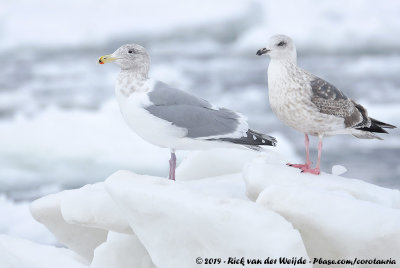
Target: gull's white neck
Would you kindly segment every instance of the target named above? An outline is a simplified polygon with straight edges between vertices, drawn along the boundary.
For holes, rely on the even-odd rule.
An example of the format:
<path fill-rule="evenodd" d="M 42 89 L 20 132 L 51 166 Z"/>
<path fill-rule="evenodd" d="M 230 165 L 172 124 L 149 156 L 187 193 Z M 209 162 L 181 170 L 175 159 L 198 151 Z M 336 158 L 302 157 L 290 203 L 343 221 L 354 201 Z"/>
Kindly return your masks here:
<path fill-rule="evenodd" d="M 289 74 L 295 69 L 296 69 L 296 59 L 288 58 L 272 58 L 269 64 L 268 71 L 268 81 L 269 89 L 271 84 L 273 84 L 279 80 L 284 79 L 286 79 Z"/>
<path fill-rule="evenodd" d="M 123 96 L 128 97 L 134 92 L 138 91 L 142 91 L 141 90 L 148 79 L 148 74 L 147 72 L 143 72 L 130 69 L 128 70 L 124 70 L 122 69 L 117 77 L 116 86 L 115 88 L 117 96 L 122 94 Z"/>
<path fill-rule="evenodd" d="M 118 77 L 119 78 L 134 80 L 140 81 L 144 81 L 148 79 L 148 74 L 147 70 L 145 73 L 143 70 L 129 69 L 121 69 L 121 70 Z"/>

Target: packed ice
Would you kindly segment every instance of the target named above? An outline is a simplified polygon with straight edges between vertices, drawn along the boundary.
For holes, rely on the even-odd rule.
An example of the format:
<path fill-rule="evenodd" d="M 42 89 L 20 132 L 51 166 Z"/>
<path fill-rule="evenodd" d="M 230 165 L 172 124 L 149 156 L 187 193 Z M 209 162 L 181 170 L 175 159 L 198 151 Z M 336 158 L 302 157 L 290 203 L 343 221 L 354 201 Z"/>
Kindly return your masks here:
<path fill-rule="evenodd" d="M 49 230 L 66 249 L 61 249 L 51 246 L 42 246 L 29 241 L 5 236 L 0 236 L 0 246 L 13 241 L 16 246 L 0 253 L 0 261 L 11 267 L 24 267 L 23 263 L 35 262 L 38 256 L 22 252 L 24 248 L 44 253 L 54 251 L 53 258 L 68 258 L 69 267 L 199 267 L 195 259 L 199 257 L 217 259 L 230 262 L 230 258 L 249 260 L 264 259 L 295 258 L 308 260 L 302 267 L 323 267 L 317 263 L 312 266 L 313 259 L 375 258 L 385 260 L 398 258 L 400 213 L 400 191 L 381 187 L 359 180 L 326 173 L 320 175 L 304 174 L 297 169 L 284 165 L 282 153 L 270 150 L 250 156 L 247 151 L 232 149 L 218 149 L 191 153 L 181 164 L 195 171 L 212 161 L 214 155 L 247 159 L 242 165 L 234 161 L 215 161 L 219 164 L 208 166 L 208 175 L 186 178 L 183 168 L 175 182 L 162 177 L 143 175 L 123 170 L 114 173 L 104 181 L 72 190 L 67 190 L 45 196 L 33 202 L 30 206 L 31 215 Z M 54 261 L 51 257 L 47 264 L 39 267 L 46 267 Z M 220 267 L 231 267 L 229 263 L 221 263 Z"/>

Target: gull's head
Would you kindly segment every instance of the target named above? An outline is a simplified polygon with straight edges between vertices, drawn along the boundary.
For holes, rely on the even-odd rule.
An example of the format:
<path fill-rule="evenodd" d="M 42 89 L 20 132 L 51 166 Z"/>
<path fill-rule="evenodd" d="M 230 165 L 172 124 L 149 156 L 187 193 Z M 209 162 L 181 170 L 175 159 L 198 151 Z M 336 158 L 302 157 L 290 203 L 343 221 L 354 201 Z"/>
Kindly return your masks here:
<path fill-rule="evenodd" d="M 113 54 L 101 56 L 98 60 L 98 64 L 104 64 L 110 62 L 114 62 L 120 66 L 124 70 L 131 70 L 144 69 L 148 70 L 150 63 L 150 58 L 145 48 L 137 44 L 126 44 L 117 49 Z"/>
<path fill-rule="evenodd" d="M 267 45 L 266 47 L 262 48 L 257 51 L 256 55 L 260 56 L 264 54 L 270 55 L 271 59 L 289 59 L 294 61 L 295 63 L 296 59 L 296 49 L 294 43 L 290 37 L 283 35 L 274 35 L 268 40 Z"/>

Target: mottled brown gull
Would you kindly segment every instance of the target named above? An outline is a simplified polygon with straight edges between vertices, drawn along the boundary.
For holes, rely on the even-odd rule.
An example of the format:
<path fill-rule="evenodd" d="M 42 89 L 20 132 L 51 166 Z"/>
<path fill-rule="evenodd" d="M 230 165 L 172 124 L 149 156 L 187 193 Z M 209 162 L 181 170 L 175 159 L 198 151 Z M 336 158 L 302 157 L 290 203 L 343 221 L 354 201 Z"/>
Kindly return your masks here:
<path fill-rule="evenodd" d="M 275 146 L 276 139 L 249 129 L 246 118 L 240 114 L 230 110 L 213 106 L 208 102 L 159 81 L 149 78 L 150 58 L 144 47 L 136 44 L 128 44 L 122 46 L 112 54 L 103 56 L 98 59 L 99 64 L 110 62 L 116 62 L 121 68 L 116 84 L 115 91 L 122 115 L 129 127 L 145 140 L 157 146 L 171 149 L 171 154 L 169 179 L 175 180 L 176 157 L 175 150 L 198 150 L 219 147 L 249 148 L 257 151 L 263 146 Z"/>
<path fill-rule="evenodd" d="M 302 171 L 316 174 L 320 174 L 320 163 L 322 147 L 322 140 L 324 136 L 330 136 L 340 134 L 350 134 L 358 138 L 365 139 L 383 139 L 373 133 L 388 133 L 384 128 L 395 128 L 395 126 L 385 123 L 369 117 L 367 111 L 364 107 L 347 97 L 338 89 L 324 80 L 300 68 L 296 64 L 297 57 L 295 45 L 290 37 L 283 35 L 275 35 L 270 38 L 266 47 L 257 51 L 257 55 L 268 54 L 271 59 L 268 69 L 268 79 L 269 99 L 272 110 L 280 120 L 289 126 L 305 134 L 306 156 L 306 164 L 287 164 L 291 166 L 302 169 Z M 318 160 L 315 168 L 311 168 L 311 162 L 309 158 L 309 140 L 308 135 L 319 136 L 318 155 Z"/>

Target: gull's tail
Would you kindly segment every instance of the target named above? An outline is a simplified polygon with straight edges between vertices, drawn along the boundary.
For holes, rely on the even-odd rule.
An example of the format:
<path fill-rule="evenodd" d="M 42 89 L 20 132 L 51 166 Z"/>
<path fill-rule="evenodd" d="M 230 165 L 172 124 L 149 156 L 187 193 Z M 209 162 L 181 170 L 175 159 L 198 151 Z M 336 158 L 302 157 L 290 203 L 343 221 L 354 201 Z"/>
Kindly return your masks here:
<path fill-rule="evenodd" d="M 385 128 L 392 129 L 396 128 L 396 126 L 379 121 L 373 118 L 369 118 L 371 119 L 371 132 L 388 133 L 387 131 L 382 128 Z M 376 131 L 377 130 L 379 131 Z"/>
<path fill-rule="evenodd" d="M 382 122 L 372 118 L 368 118 L 371 120 L 371 125 L 368 127 L 357 128 L 355 129 L 360 131 L 359 132 L 353 135 L 357 137 L 357 138 L 368 139 L 372 138 L 381 139 L 383 139 L 373 133 L 388 133 L 385 129 L 385 128 L 389 129 L 393 129 L 397 127 L 396 126 Z"/>
<path fill-rule="evenodd" d="M 253 150 L 257 150 L 257 151 L 261 150 L 261 146 L 276 146 L 277 141 L 274 137 L 259 133 L 250 129 L 246 132 L 246 135 L 240 138 L 220 138 L 217 140 L 228 142 L 235 143 L 233 144 L 243 145 Z"/>

